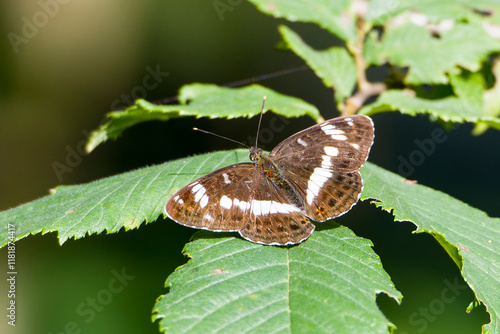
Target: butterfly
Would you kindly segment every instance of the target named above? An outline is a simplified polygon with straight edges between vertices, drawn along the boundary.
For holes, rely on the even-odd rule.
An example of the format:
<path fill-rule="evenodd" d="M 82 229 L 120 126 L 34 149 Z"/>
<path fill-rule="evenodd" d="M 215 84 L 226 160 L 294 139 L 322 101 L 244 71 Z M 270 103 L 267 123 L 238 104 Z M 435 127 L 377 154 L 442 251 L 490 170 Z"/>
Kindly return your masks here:
<path fill-rule="evenodd" d="M 239 163 L 216 170 L 190 183 L 173 195 L 165 205 L 165 212 L 168 217 L 178 223 L 189 227 L 219 232 L 236 232 L 249 241 L 266 245 L 289 245 L 301 243 L 311 235 L 316 226 L 310 221 L 322 222 L 342 215 L 350 210 L 358 201 L 363 188 L 363 181 L 359 170 L 365 162 L 374 140 L 374 126 L 370 118 L 363 115 L 354 115 L 334 118 L 308 128 L 293 135 L 281 142 L 267 156 L 259 147 L 249 147 L 251 163 Z"/>

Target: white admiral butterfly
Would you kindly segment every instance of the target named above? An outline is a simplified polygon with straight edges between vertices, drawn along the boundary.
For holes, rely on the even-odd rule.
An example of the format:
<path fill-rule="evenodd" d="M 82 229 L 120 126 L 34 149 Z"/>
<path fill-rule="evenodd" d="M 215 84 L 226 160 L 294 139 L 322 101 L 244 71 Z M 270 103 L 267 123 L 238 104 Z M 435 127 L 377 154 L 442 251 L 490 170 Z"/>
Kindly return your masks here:
<path fill-rule="evenodd" d="M 309 220 L 321 222 L 340 216 L 350 210 L 358 201 L 363 188 L 363 181 L 359 170 L 366 160 L 374 139 L 374 127 L 370 118 L 362 115 L 354 115 L 335 118 L 313 126 L 295 134 L 280 143 L 266 156 L 261 149 L 252 147 L 249 152 L 252 163 L 241 163 L 222 168 L 197 179 L 181 189 L 166 203 L 165 212 L 171 219 L 185 226 L 219 232 L 238 232 L 244 238 L 252 242 L 268 245 L 288 245 L 300 243 L 307 239 L 316 227 Z"/>

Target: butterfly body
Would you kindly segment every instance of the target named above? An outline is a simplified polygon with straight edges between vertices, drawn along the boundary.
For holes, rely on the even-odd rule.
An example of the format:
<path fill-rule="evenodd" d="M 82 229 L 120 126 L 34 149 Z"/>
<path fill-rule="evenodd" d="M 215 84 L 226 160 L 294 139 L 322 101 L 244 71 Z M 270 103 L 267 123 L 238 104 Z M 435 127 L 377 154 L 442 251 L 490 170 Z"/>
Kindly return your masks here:
<path fill-rule="evenodd" d="M 267 157 L 260 148 L 250 148 L 251 163 L 241 163 L 222 168 L 206 175 L 192 182 L 177 192 L 166 204 L 165 212 L 172 220 L 187 226 L 215 231 L 236 231 L 247 240 L 268 245 L 287 245 L 299 243 L 307 239 L 316 227 L 308 219 L 320 222 L 337 217 L 348 211 L 358 200 L 362 190 L 363 184 L 359 169 L 365 162 L 373 141 L 373 124 L 369 117 L 358 115 L 336 118 L 313 126 L 286 139 L 275 147 Z"/>
<path fill-rule="evenodd" d="M 258 171 L 260 172 L 268 179 L 278 188 L 282 189 L 289 201 L 295 205 L 300 208 L 304 207 L 302 200 L 297 196 L 297 192 L 293 187 L 286 179 L 282 173 L 283 169 L 267 156 L 263 153 L 262 149 L 251 147 L 249 156 Z"/>

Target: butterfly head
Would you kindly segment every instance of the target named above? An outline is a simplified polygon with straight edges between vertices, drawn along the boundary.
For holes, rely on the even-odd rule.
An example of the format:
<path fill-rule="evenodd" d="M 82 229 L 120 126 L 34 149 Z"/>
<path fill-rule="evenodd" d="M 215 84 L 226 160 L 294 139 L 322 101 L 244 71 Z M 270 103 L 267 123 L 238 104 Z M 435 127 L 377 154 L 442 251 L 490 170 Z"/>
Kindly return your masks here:
<path fill-rule="evenodd" d="M 262 150 L 262 149 L 255 147 L 250 147 L 250 152 L 249 156 L 252 161 L 252 162 L 256 163 L 261 160 L 262 160 L 262 157 L 265 156 L 265 155 Z"/>

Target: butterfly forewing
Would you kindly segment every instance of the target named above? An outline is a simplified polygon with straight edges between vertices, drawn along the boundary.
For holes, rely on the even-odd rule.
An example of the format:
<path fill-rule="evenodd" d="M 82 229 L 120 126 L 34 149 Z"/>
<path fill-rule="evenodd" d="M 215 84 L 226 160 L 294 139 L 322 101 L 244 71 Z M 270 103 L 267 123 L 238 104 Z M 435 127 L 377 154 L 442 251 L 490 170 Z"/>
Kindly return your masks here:
<path fill-rule="evenodd" d="M 271 152 L 269 157 L 277 163 L 286 166 L 294 166 L 300 168 L 305 166 L 314 167 L 320 167 L 332 169 L 338 172 L 351 172 L 356 171 L 363 165 L 366 160 L 373 141 L 374 134 L 372 121 L 369 117 L 361 115 L 354 115 L 335 118 L 313 126 L 307 129 L 297 133 L 288 138 L 276 146 Z"/>
<path fill-rule="evenodd" d="M 214 231 L 239 231 L 248 223 L 250 215 L 250 202 L 253 194 L 252 189 L 256 171 L 252 163 L 243 163 L 222 168 L 206 175 L 192 182 L 180 190 L 167 202 L 165 210 L 168 216 L 173 220 L 182 225 Z M 235 200 L 241 198 L 241 201 Z"/>

